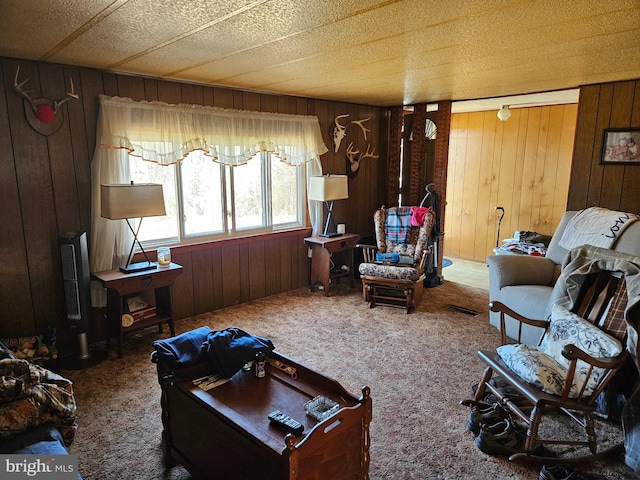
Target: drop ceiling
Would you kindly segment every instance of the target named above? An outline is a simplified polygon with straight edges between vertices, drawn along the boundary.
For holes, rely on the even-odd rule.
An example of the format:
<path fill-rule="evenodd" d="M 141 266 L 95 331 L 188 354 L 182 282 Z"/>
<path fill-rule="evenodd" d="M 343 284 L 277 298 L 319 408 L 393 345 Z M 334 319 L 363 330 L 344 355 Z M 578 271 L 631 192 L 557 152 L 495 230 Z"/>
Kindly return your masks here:
<path fill-rule="evenodd" d="M 576 86 L 640 78 L 640 0 L 528 0 L 394 0 L 90 0 L 1 0 L 0 55 L 140 75 L 265 92 L 381 106 L 394 106 L 437 102 L 442 100 L 467 101 L 484 99 L 484 104 L 498 109 L 503 97 L 560 91 L 577 100 Z M 529 100 L 518 97 L 510 103 L 528 104 Z"/>

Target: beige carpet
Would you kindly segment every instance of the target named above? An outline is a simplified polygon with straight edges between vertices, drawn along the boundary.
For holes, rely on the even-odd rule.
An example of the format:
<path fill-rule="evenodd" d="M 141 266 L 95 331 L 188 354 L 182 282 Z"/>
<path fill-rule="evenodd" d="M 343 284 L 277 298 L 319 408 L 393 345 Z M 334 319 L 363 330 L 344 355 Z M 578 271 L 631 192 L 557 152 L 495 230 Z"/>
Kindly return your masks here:
<path fill-rule="evenodd" d="M 437 479 L 537 479 L 538 468 L 511 463 L 503 457 L 486 456 L 475 447 L 474 438 L 466 428 L 469 410 L 459 405 L 458 400 L 471 397 L 471 386 L 478 382 L 483 368 L 475 353 L 480 348 L 496 348 L 499 335 L 488 323 L 488 292 L 447 281 L 436 288 L 427 289 L 418 310 L 408 315 L 402 310 L 385 307 L 370 309 L 364 304 L 359 290 L 338 284 L 330 297 L 302 289 L 179 321 L 176 326 L 179 333 L 204 325 L 216 329 L 237 326 L 253 334 L 270 338 L 277 350 L 338 381 L 349 391 L 358 396 L 364 384 L 370 387 L 374 407 L 371 428 L 371 460 L 370 475 L 372 480 Z M 155 367 L 149 360 L 152 341 L 160 336 L 156 330 L 151 328 L 126 337 L 123 359 L 117 359 L 113 346 L 108 360 L 97 366 L 81 371 L 62 371 L 73 382 L 77 398 L 79 431 L 70 452 L 78 454 L 81 474 L 87 479 L 189 479 L 188 473 L 180 466 L 164 471 L 161 448 L 160 388 L 157 382 Z M 619 457 L 605 463 L 586 465 L 581 470 L 601 473 L 610 479 L 638 479 Z M 481 312 L 476 317 L 450 309 L 450 304 Z M 607 435 L 620 433 L 618 428 L 607 426 Z"/>

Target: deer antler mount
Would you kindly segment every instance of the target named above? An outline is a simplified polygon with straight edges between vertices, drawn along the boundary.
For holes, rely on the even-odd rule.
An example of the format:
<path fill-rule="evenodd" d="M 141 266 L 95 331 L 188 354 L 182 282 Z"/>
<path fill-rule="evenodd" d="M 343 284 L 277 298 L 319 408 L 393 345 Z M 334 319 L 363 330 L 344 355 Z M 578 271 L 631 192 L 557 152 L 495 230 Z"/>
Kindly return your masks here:
<path fill-rule="evenodd" d="M 72 99 L 78 99 L 79 97 L 75 92 L 73 81 L 70 77 L 71 92 L 66 92 L 66 97 L 60 100 L 52 100 L 44 98 L 32 98 L 30 94 L 22 88 L 29 80 L 29 77 L 18 84 L 20 66 L 18 66 L 16 72 L 14 83 L 14 88 L 17 93 L 23 97 L 26 118 L 31 127 L 39 133 L 46 136 L 53 134 L 59 130 L 64 120 L 62 113 L 59 109 L 63 104 Z"/>
<path fill-rule="evenodd" d="M 349 114 L 345 114 L 336 116 L 331 131 L 332 137 L 334 144 L 334 151 L 338 152 L 341 142 L 345 137 L 349 126 L 353 124 L 357 125 L 362 132 L 365 141 L 367 142 L 368 134 L 371 130 L 365 127 L 364 123 L 370 120 L 371 117 L 349 122 L 344 125 L 340 123 L 341 119 L 349 118 Z M 346 151 L 346 170 L 347 174 L 351 179 L 355 178 L 359 170 L 361 160 L 365 158 L 380 158 L 375 154 L 375 150 L 368 142 L 366 146 L 366 152 L 362 153 L 361 150 L 354 146 L 354 142 L 350 142 Z"/>

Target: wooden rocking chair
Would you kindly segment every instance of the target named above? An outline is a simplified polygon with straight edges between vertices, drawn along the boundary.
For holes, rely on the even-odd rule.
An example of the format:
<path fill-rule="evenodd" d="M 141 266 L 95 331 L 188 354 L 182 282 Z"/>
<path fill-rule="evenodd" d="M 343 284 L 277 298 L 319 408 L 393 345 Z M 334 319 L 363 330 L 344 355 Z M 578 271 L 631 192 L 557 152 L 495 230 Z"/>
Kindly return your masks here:
<path fill-rule="evenodd" d="M 477 388 L 474 400 L 463 400 L 461 404 L 469 406 L 484 399 L 488 392 L 494 395 L 505 408 L 528 428 L 523 452 L 511 455 L 510 460 L 525 460 L 549 465 L 562 462 L 582 461 L 605 457 L 622 451 L 623 441 L 602 451 L 597 451 L 597 438 L 592 415 L 597 409 L 596 399 L 601 393 L 605 392 L 618 372 L 629 367 L 630 377 L 625 377 L 624 382 L 631 389 L 638 373 L 626 348 L 627 328 L 624 313 L 627 302 L 627 291 L 624 276 L 619 272 L 600 271 L 586 275 L 572 312 L 621 343 L 620 353 L 611 358 L 596 358 L 576 345 L 582 345 L 578 336 L 561 342 L 560 353 L 568 365 L 564 379 L 557 377 L 555 393 L 548 393 L 541 388 L 538 381 L 524 381 L 522 372 L 516 373 L 512 362 L 505 362 L 506 354 L 500 355 L 501 347 L 494 351 L 479 351 L 478 355 L 488 365 Z M 586 431 L 586 439 L 566 438 L 540 438 L 539 428 L 545 414 L 561 411 L 578 423 Z M 505 326 L 505 314 L 521 322 L 518 337 L 522 334 L 522 323 L 546 329 L 536 350 L 544 350 L 544 335 L 557 337 L 553 328 L 554 314 L 547 320 L 531 320 L 510 309 L 500 302 L 492 302 L 489 310 L 500 313 L 502 345 L 508 345 Z M 591 454 L 570 457 L 534 455 L 533 451 L 540 452 L 540 446 L 553 444 L 577 446 L 587 446 Z M 500 382 L 489 382 L 495 375 L 513 389 L 505 389 L 497 386 Z M 514 350 L 522 346 L 510 344 Z M 529 365 L 536 362 L 534 358 Z"/>
<path fill-rule="evenodd" d="M 406 314 L 421 302 L 425 274 L 425 260 L 430 251 L 428 242 L 435 220 L 435 213 L 432 208 L 423 209 L 424 217 L 419 226 L 410 226 L 400 240 L 398 235 L 392 235 L 397 228 L 389 224 L 388 219 L 411 215 L 412 207 L 391 207 L 387 209 L 384 205 L 373 214 L 376 237 L 376 245 L 357 245 L 363 250 L 363 261 L 359 267 L 363 288 L 363 297 L 372 309 L 377 305 L 404 308 Z"/>

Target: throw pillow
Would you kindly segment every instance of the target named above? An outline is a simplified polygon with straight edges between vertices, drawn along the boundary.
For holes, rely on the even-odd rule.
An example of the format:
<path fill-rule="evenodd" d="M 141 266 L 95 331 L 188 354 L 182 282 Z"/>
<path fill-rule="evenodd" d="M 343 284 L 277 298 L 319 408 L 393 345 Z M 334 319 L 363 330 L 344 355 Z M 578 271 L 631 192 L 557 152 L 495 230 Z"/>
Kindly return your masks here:
<path fill-rule="evenodd" d="M 540 351 L 535 347 L 522 344 L 508 344 L 497 348 L 497 352 L 506 365 L 523 380 L 549 394 L 561 395 L 565 377 L 566 377 L 566 369 L 551 357 Z"/>
<path fill-rule="evenodd" d="M 561 353 L 565 345 L 573 344 L 595 358 L 615 357 L 622 352 L 622 346 L 619 341 L 577 315 L 558 305 L 553 305 L 549 330 L 539 348 L 523 345 L 506 345 L 498 348 L 497 352 L 508 367 L 522 379 L 547 393 L 561 395 L 566 373 L 570 363 Z M 579 359 L 576 366 L 576 370 L 569 397 L 575 398 L 585 382 L 589 365 Z M 590 395 L 597 387 L 606 369 L 594 368 L 585 387 L 585 395 Z"/>
<path fill-rule="evenodd" d="M 622 344 L 616 339 L 582 318 L 559 305 L 553 304 L 549 329 L 539 349 L 553 358 L 567 369 L 570 362 L 561 353 L 566 344 L 573 344 L 595 358 L 617 357 L 622 351 Z M 579 366 L 586 363 L 579 361 Z"/>

